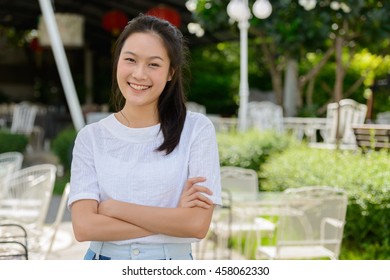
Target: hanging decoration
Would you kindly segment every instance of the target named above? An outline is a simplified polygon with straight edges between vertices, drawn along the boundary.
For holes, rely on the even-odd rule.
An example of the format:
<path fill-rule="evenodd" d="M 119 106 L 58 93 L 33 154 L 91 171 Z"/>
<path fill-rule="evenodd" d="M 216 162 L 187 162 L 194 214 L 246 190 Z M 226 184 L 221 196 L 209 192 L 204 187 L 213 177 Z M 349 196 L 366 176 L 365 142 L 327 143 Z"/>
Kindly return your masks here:
<path fill-rule="evenodd" d="M 66 47 L 84 47 L 84 16 L 78 14 L 62 13 L 56 13 L 55 18 L 63 45 Z M 40 15 L 38 25 L 38 37 L 40 46 L 45 47 L 50 46 L 50 40 L 45 21 L 44 17 Z"/>
<path fill-rule="evenodd" d="M 109 32 L 115 37 L 119 35 L 128 22 L 128 18 L 126 14 L 123 12 L 119 10 L 112 10 L 106 13 L 105 13 L 102 19 L 102 25 L 105 30 Z"/>
<path fill-rule="evenodd" d="M 168 21 L 172 24 L 179 28 L 181 24 L 181 17 L 179 12 L 173 8 L 170 7 L 165 5 L 159 5 L 157 6 L 152 8 L 147 11 L 146 14 L 150 15 L 167 20 Z"/>
<path fill-rule="evenodd" d="M 29 43 L 29 45 L 31 49 L 34 53 L 37 53 L 42 51 L 42 46 L 41 46 L 39 41 L 37 37 L 33 37 Z"/>

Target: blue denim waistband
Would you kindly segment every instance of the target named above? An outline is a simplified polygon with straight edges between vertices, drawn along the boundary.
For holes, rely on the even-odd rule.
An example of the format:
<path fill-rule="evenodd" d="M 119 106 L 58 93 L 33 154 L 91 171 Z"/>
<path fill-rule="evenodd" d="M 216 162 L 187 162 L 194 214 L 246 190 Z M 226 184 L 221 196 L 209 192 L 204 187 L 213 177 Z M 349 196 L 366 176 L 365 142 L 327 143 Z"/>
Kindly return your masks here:
<path fill-rule="evenodd" d="M 173 260 L 192 259 L 192 252 L 190 243 L 165 243 L 159 244 L 150 243 L 144 244 L 140 243 L 136 243 L 120 245 L 108 242 L 102 242 L 92 241 L 89 248 L 96 254 L 95 258 L 99 260 L 99 256 L 106 257 L 110 259 L 133 260 Z"/>

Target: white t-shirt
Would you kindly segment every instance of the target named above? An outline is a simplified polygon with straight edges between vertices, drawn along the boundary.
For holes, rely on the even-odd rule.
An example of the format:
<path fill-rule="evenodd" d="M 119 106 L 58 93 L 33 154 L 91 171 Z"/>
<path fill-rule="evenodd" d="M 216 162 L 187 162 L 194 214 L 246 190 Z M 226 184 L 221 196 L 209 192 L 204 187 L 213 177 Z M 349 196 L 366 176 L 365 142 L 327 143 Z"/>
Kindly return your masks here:
<path fill-rule="evenodd" d="M 112 199 L 144 205 L 168 208 L 176 208 L 178 204 L 185 181 L 189 178 L 200 176 L 208 178 L 203 184 L 212 190 L 213 194 L 210 198 L 217 205 L 221 204 L 220 192 L 221 188 L 218 150 L 214 127 L 209 119 L 201 114 L 188 111 L 179 144 L 169 155 L 154 150 L 163 142 L 163 136 L 160 130 L 160 124 L 145 128 L 129 128 L 120 123 L 113 114 L 95 123 L 89 124 L 79 131 L 75 143 L 71 168 L 71 185 L 68 206 L 80 199 L 91 199 L 101 201 Z M 197 241 L 197 239 L 189 238 L 181 238 L 159 234 L 145 237 L 115 242 L 117 244 L 124 244 L 136 242 L 145 243 L 180 243 Z"/>

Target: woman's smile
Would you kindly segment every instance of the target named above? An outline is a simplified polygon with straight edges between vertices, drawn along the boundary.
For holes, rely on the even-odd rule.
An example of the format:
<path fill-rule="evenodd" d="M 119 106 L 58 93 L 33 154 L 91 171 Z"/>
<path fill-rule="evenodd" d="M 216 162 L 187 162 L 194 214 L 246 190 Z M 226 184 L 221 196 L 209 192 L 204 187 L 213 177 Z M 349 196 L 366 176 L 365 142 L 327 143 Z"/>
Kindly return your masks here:
<path fill-rule="evenodd" d="M 128 83 L 128 84 L 131 88 L 136 90 L 139 91 L 143 91 L 150 88 L 152 87 L 147 85 L 143 85 L 132 83 Z"/>

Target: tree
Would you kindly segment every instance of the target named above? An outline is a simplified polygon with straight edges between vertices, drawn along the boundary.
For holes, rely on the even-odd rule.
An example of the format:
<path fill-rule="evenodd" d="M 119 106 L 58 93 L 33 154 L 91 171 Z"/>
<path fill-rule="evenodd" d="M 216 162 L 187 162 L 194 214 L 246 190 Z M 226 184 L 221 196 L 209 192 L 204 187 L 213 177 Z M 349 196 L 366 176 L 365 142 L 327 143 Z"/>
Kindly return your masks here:
<path fill-rule="evenodd" d="M 250 21 L 250 34 L 258 38 L 264 60 L 271 75 L 273 88 L 279 104 L 283 104 L 283 99 L 287 99 L 283 94 L 283 71 L 298 71 L 294 64 L 306 59 L 308 53 L 315 53 L 322 54 L 322 59 L 307 72 L 300 75 L 293 73 L 285 74 L 285 77 L 289 76 L 296 77 L 295 85 L 285 84 L 284 89 L 294 89 L 284 92 L 289 94 L 288 99 L 296 102 L 293 106 L 300 107 L 303 103 L 304 90 L 307 90 L 308 94 L 312 94 L 315 79 L 321 69 L 332 58 L 336 61 L 335 82 L 333 89 L 333 93 L 329 101 L 340 100 L 344 94 L 343 82 L 351 60 L 357 51 L 366 48 L 376 53 L 380 53 L 389 48 L 390 16 L 390 8 L 384 5 L 384 0 L 353 0 L 333 1 L 327 0 L 317 1 L 315 6 L 308 7 L 304 5 L 305 0 L 280 0 L 272 2 L 273 12 L 269 18 L 262 20 L 253 17 Z M 226 13 L 226 7 L 230 0 L 198 0 L 196 12 L 194 16 L 202 26 L 211 32 L 221 29 L 236 30 L 236 26 L 229 23 L 229 19 Z M 351 90 L 364 80 L 363 76 L 356 81 L 356 85 L 346 91 Z M 249 1 L 251 7 L 254 1 Z"/>

